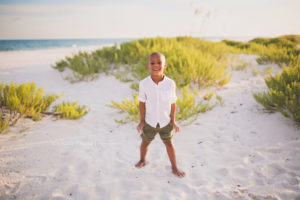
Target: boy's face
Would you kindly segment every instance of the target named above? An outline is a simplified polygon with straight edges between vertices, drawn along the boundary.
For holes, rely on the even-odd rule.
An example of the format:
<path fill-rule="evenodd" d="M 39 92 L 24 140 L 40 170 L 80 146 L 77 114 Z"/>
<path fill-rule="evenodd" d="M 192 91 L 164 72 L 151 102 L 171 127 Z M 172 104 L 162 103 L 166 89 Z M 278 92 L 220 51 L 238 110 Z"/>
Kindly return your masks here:
<path fill-rule="evenodd" d="M 166 62 L 164 58 L 160 55 L 152 55 L 149 59 L 148 64 L 148 68 L 152 76 L 163 76 L 164 69 L 166 68 Z"/>

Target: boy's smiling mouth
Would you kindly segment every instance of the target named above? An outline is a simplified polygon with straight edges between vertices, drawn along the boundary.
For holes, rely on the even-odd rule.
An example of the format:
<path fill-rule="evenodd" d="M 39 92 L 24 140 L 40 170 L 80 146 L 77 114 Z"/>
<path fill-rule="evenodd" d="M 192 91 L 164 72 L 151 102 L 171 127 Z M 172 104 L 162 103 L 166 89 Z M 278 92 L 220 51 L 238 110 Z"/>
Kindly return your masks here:
<path fill-rule="evenodd" d="M 153 69 L 153 71 L 160 71 L 162 69 L 158 68 L 157 69 Z"/>

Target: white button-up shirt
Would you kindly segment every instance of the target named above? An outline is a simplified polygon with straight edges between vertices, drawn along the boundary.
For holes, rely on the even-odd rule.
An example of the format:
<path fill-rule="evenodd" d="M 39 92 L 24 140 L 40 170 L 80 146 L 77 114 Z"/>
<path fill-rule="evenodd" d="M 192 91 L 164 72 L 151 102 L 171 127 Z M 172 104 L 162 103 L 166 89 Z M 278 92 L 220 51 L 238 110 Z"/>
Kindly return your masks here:
<path fill-rule="evenodd" d="M 140 80 L 139 89 L 139 93 L 138 100 L 145 103 L 146 112 L 145 113 L 145 119 L 146 123 L 147 123 L 153 127 L 157 127 L 157 122 L 161 128 L 167 125 L 170 121 L 171 104 L 175 103 L 177 99 L 176 94 L 176 85 L 174 81 L 164 75 L 164 79 L 157 84 L 152 80 L 151 76 L 149 76 L 141 81 Z"/>

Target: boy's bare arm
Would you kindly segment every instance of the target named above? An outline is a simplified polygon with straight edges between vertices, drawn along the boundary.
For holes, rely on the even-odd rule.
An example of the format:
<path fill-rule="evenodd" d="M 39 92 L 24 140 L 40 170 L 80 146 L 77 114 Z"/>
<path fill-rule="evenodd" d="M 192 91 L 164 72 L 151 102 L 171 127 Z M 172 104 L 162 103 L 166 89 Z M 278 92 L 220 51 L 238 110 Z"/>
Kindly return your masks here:
<path fill-rule="evenodd" d="M 139 103 L 140 117 L 140 122 L 138 126 L 137 127 L 138 132 L 141 133 L 142 133 L 142 130 L 145 123 L 145 103 L 140 101 Z"/>
<path fill-rule="evenodd" d="M 171 121 L 175 130 L 175 132 L 179 132 L 180 130 L 179 125 L 178 127 L 175 121 L 175 116 L 176 104 L 174 103 L 172 104 L 171 105 L 171 111 L 170 118 L 171 116 Z"/>

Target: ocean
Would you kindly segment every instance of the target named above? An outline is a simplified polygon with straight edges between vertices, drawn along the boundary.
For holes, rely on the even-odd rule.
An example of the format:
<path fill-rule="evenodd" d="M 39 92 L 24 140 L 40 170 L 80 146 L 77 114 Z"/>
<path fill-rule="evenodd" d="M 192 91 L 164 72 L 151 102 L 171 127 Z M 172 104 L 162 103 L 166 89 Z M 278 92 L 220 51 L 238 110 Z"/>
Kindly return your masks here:
<path fill-rule="evenodd" d="M 54 48 L 79 47 L 86 46 L 100 46 L 111 45 L 115 44 L 119 45 L 123 42 L 128 41 L 139 39 L 140 38 L 114 38 L 104 39 L 98 38 L 100 39 L 45 39 L 23 40 L 0 40 L 0 52 L 7 51 L 13 51 L 34 50 Z M 250 37 L 202 37 L 201 39 L 209 40 L 212 41 L 217 42 L 222 40 L 225 39 L 241 41 L 247 41 L 252 38 Z"/>
<path fill-rule="evenodd" d="M 40 39 L 32 40 L 0 40 L 0 51 L 12 51 L 33 50 L 46 49 L 55 48 L 59 48 L 74 47 L 79 46 L 77 47 L 88 46 L 100 46 L 117 44 L 118 45 L 122 43 L 122 42 L 129 41 L 133 40 L 138 38 L 112 38 L 108 39 L 46 39 L 38 40 Z"/>

